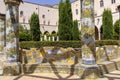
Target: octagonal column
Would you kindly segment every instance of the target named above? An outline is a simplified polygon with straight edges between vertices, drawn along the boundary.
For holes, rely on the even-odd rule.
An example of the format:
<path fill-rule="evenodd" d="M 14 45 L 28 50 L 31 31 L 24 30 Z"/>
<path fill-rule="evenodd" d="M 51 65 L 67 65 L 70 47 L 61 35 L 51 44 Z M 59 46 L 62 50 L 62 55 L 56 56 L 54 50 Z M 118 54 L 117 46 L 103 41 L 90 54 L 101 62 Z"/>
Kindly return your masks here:
<path fill-rule="evenodd" d="M 0 56 L 3 55 L 4 55 L 4 51 L 5 41 L 5 15 L 4 14 L 0 14 Z"/>
<path fill-rule="evenodd" d="M 82 63 L 87 65 L 91 65 L 95 64 L 95 56 L 96 58 L 95 51 L 95 42 L 94 35 L 95 31 L 94 26 L 94 0 L 81 0 L 81 25 L 82 29 L 81 27 L 82 37 Z"/>
<path fill-rule="evenodd" d="M 19 38 L 18 34 L 19 32 L 18 23 L 18 19 L 19 13 L 17 12 L 19 12 L 18 8 L 20 3 L 19 0 L 4 0 L 6 7 L 6 50 L 7 58 L 7 62 L 17 62 L 19 51 Z"/>

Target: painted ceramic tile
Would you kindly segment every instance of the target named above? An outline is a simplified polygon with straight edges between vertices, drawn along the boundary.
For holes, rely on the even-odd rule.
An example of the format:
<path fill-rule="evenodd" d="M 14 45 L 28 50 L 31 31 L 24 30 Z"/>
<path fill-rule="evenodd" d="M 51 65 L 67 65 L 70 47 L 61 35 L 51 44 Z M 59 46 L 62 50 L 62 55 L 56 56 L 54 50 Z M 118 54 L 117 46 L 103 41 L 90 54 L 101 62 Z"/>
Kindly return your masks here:
<path fill-rule="evenodd" d="M 82 12 L 81 16 L 82 24 L 81 23 L 82 30 L 81 28 L 82 36 L 82 59 L 83 63 L 87 64 L 92 61 L 94 61 L 90 64 L 95 64 L 95 49 L 94 36 L 94 32 L 95 34 L 94 29 L 94 0 L 82 0 L 82 10 L 81 14 Z M 86 62 L 87 61 L 89 62 Z"/>
<path fill-rule="evenodd" d="M 58 63 L 59 62 L 64 64 L 65 63 L 70 64 L 74 64 L 75 62 L 75 58 L 76 54 L 79 54 L 74 52 L 76 51 L 72 48 L 68 48 L 64 49 L 66 48 L 56 47 L 44 47 L 42 48 L 41 49 L 41 53 L 44 54 L 45 54 L 45 58 L 49 61 L 53 61 L 54 63 Z"/>
<path fill-rule="evenodd" d="M 0 55 L 3 55 L 4 51 L 4 38 L 5 34 L 4 36 L 5 30 L 4 32 L 5 21 L 2 19 L 0 19 Z"/>
<path fill-rule="evenodd" d="M 107 58 L 106 53 L 104 49 L 105 48 L 99 47 L 100 48 L 96 49 L 96 54 L 97 64 L 107 61 L 108 61 Z"/>
<path fill-rule="evenodd" d="M 18 49 L 17 45 L 19 44 L 18 39 L 18 5 L 6 4 L 6 48 L 7 58 L 8 62 L 16 62 L 17 60 L 17 53 L 18 55 L 17 51 Z"/>
<path fill-rule="evenodd" d="M 26 61 L 24 62 L 29 63 L 41 63 L 43 61 L 43 57 L 41 53 L 40 54 L 40 50 L 38 50 L 35 48 L 31 48 L 31 50 L 27 51 L 26 51 L 25 55 L 24 55 L 21 57 L 26 56 L 25 59 Z M 22 52 L 22 54 L 23 54 L 23 53 Z"/>
<path fill-rule="evenodd" d="M 109 59 L 110 60 L 117 59 L 118 55 L 119 57 L 118 52 L 118 47 L 115 45 L 105 45 L 105 48 L 106 54 Z"/>

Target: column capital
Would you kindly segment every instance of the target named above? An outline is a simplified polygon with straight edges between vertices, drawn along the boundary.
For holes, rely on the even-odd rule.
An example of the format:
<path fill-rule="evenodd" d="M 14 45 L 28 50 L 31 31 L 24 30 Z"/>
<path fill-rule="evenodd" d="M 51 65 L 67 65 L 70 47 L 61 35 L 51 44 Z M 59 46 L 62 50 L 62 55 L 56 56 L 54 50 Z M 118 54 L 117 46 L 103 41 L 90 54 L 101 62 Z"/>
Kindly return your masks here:
<path fill-rule="evenodd" d="M 7 4 L 11 3 L 17 5 L 21 4 L 19 3 L 23 1 L 21 0 L 4 0 L 4 3 Z"/>

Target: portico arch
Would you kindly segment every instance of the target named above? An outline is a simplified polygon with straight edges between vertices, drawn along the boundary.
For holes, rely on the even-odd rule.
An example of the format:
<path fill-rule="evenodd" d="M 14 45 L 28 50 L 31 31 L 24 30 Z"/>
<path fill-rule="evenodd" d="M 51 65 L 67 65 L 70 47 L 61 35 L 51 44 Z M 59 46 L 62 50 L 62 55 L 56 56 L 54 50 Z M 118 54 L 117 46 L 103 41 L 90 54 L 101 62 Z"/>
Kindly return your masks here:
<path fill-rule="evenodd" d="M 50 32 L 46 31 L 43 33 L 46 34 Z"/>
<path fill-rule="evenodd" d="M 99 34 L 97 26 L 95 26 L 95 40 L 98 40 L 99 38 L 98 32 Z"/>
<path fill-rule="evenodd" d="M 52 34 L 55 34 L 56 32 L 57 31 L 52 31 L 51 35 Z"/>
<path fill-rule="evenodd" d="M 101 24 L 100 33 L 101 41 L 103 38 L 103 26 Z"/>

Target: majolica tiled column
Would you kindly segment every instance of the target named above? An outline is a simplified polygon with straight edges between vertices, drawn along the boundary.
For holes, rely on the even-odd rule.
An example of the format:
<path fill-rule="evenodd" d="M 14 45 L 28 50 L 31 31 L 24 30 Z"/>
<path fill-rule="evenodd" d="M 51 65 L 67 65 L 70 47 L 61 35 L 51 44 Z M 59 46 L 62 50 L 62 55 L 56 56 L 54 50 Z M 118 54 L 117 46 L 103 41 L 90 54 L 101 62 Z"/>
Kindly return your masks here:
<path fill-rule="evenodd" d="M 19 46 L 19 39 L 18 35 L 19 31 L 18 26 L 18 15 L 19 17 L 18 8 L 20 3 L 19 0 L 4 0 L 6 7 L 6 50 L 7 58 L 7 62 L 17 62 L 19 51 L 18 52 Z"/>
<path fill-rule="evenodd" d="M 95 45 L 94 32 L 95 34 L 94 27 L 94 0 L 80 0 L 82 1 L 81 4 L 81 10 L 82 8 L 81 13 L 81 21 L 82 21 L 81 25 L 82 29 L 81 27 L 82 35 L 82 63 L 87 65 L 91 65 L 95 64 L 95 56 L 96 58 L 95 53 Z"/>
<path fill-rule="evenodd" d="M 81 73 L 80 78 L 82 74 L 82 77 L 84 79 L 89 79 L 94 80 L 92 79 L 97 79 L 101 76 L 103 75 L 100 75 L 100 72 L 99 67 L 96 63 L 96 59 L 95 46 L 95 41 L 94 36 L 95 32 L 94 25 L 94 0 L 81 0 L 81 24 L 82 40 L 82 50 L 81 48 L 82 52 L 82 62 L 79 73 L 80 75 Z"/>
<path fill-rule="evenodd" d="M 4 51 L 5 41 L 5 15 L 1 14 L 0 15 L 0 56 L 3 55 L 4 55 Z"/>
<path fill-rule="evenodd" d="M 0 61 L 4 61 L 5 59 L 4 51 L 5 43 L 5 15 L 4 14 L 0 14 Z"/>

